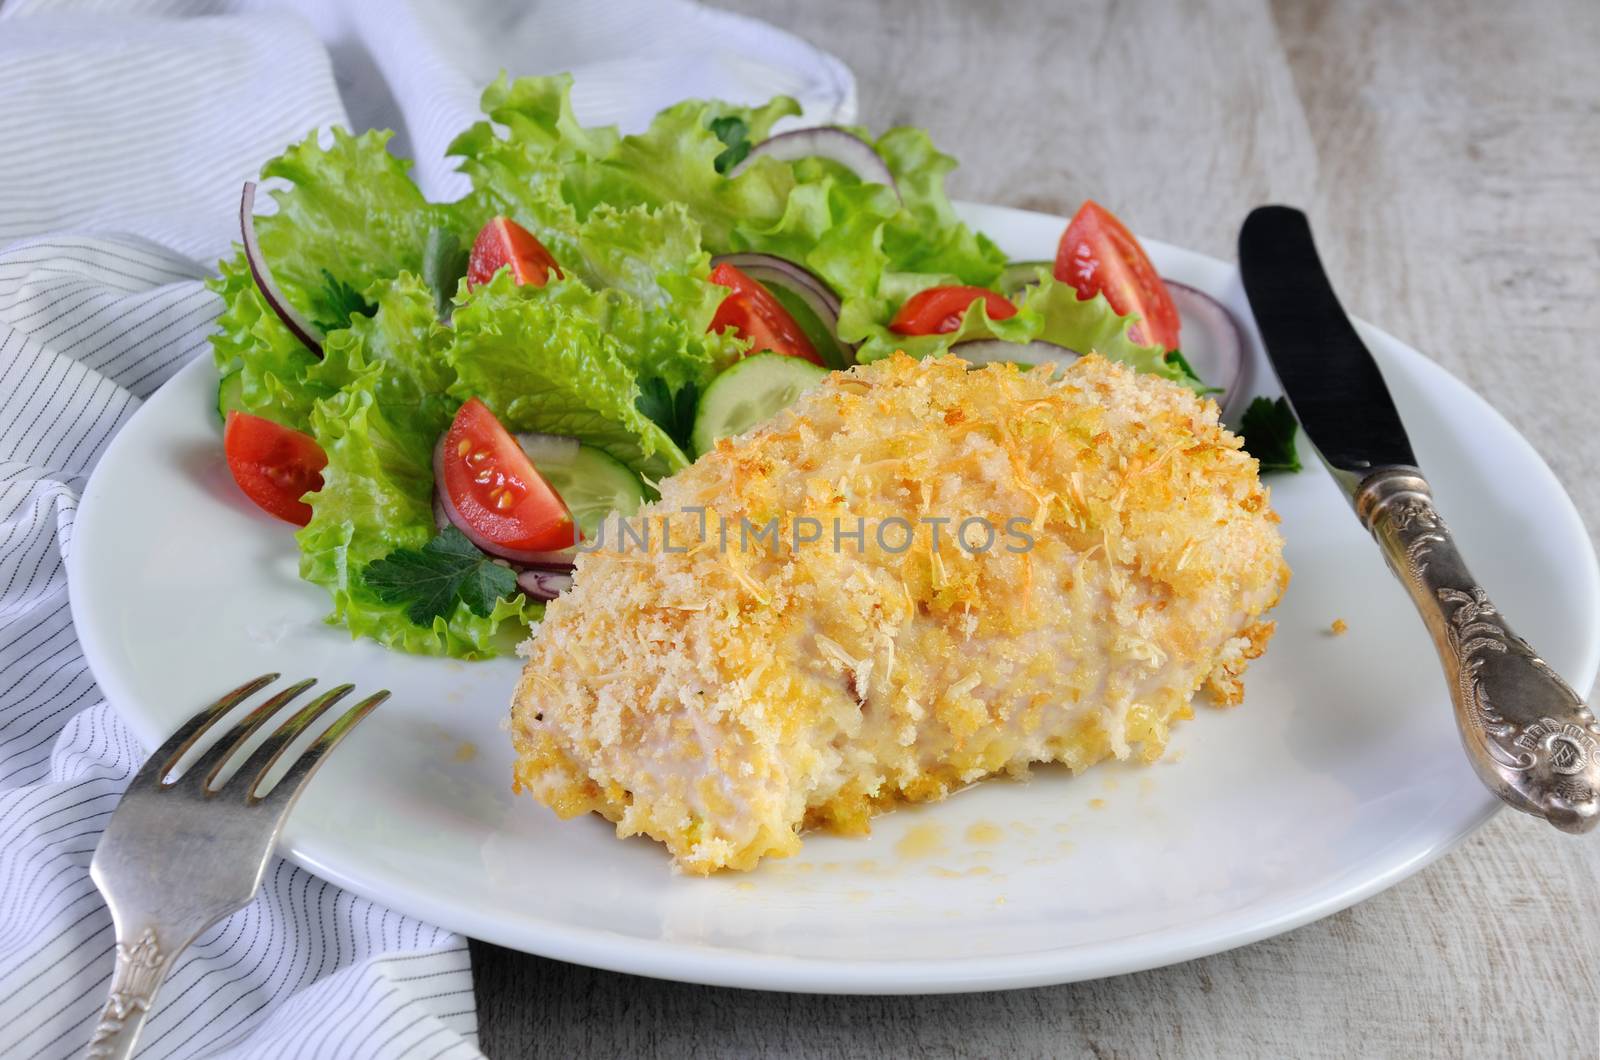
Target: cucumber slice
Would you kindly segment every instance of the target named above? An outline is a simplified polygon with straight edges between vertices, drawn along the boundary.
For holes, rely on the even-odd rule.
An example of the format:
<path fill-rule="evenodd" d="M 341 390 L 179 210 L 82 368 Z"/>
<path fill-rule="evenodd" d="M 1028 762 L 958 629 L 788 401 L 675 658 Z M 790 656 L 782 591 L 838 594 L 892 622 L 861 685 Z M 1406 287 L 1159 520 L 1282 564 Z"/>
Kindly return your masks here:
<path fill-rule="evenodd" d="M 625 516 L 634 514 L 646 498 L 643 483 L 632 470 L 602 451 L 580 444 L 565 455 L 553 453 L 534 459 L 536 469 L 561 496 L 585 537 L 593 538 L 605 516 L 615 511 Z"/>
<path fill-rule="evenodd" d="M 222 377 L 218 390 L 217 409 L 222 420 L 226 422 L 228 413 L 233 410 L 244 411 L 242 370 L 236 368 Z"/>
<path fill-rule="evenodd" d="M 691 441 L 697 455 L 711 450 L 718 439 L 739 434 L 764 422 L 792 403 L 803 393 L 820 383 L 828 374 L 827 370 L 802 359 L 768 352 L 741 360 L 720 373 L 707 388 L 697 406 Z"/>

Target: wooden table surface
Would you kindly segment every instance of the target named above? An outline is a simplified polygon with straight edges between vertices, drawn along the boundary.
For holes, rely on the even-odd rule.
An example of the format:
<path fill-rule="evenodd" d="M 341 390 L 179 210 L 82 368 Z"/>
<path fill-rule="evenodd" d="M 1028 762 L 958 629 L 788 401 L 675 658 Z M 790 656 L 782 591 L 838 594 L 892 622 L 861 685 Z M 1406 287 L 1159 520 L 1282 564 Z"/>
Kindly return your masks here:
<path fill-rule="evenodd" d="M 1479 4 L 1209 0 L 1175 4 L 1033 0 L 1010 3 L 723 0 L 723 4 L 792 30 L 845 60 L 858 77 L 861 121 L 875 127 L 914 122 L 963 163 L 950 182 L 955 196 L 1069 214 L 1084 197 L 1102 198 L 1139 231 L 1231 260 L 1237 227 L 1250 207 L 1273 199 L 1307 207 L 1347 307 L 1419 347 L 1486 397 L 1536 446 L 1572 494 L 1592 533 L 1600 524 L 1600 2 L 1577 0 Z M 1600 835 L 1577 840 L 1507 812 L 1438 864 L 1359 906 L 1273 940 L 1178 966 L 1094 982 L 1003 993 L 934 997 L 819 997 L 705 988 L 605 973 L 474 944 L 483 1048 L 490 1057 L 747 1056 L 1600 1056 Z"/>

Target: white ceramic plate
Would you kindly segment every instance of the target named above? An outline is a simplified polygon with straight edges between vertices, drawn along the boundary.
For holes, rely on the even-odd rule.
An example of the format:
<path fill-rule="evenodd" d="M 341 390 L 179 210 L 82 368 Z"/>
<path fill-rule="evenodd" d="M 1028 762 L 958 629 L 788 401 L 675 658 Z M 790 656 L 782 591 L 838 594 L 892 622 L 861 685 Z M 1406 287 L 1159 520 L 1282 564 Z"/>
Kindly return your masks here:
<path fill-rule="evenodd" d="M 397 693 L 331 760 L 288 823 L 283 853 L 319 875 L 390 906 L 463 933 L 539 954 L 621 971 L 722 985 L 827 992 L 935 992 L 1026 986 L 1122 973 L 1204 955 L 1282 932 L 1350 905 L 1416 872 L 1484 822 L 1498 806 L 1473 776 L 1459 747 L 1443 680 L 1424 627 L 1321 467 L 1271 481 L 1294 575 L 1268 655 L 1250 668 L 1244 706 L 1225 712 L 1206 708 L 1177 728 L 1166 760 L 1149 767 L 1105 765 L 1076 778 L 1045 769 L 1030 783 L 989 782 L 938 805 L 900 811 L 876 821 L 871 838 L 808 837 L 803 854 L 744 875 L 676 877 L 661 847 L 639 838 L 620 842 L 597 817 L 566 822 L 510 788 L 511 751 L 500 725 L 518 668 L 514 659 L 475 664 L 391 654 L 324 624 L 325 595 L 295 577 L 297 553 L 288 528 L 256 512 L 231 484 L 221 451 L 212 366 L 197 360 L 147 403 L 103 457 L 79 507 L 69 570 L 77 629 L 100 685 L 150 747 L 189 713 L 245 677 L 273 669 Z M 1579 516 L 1545 464 L 1502 418 L 1461 383 L 1390 336 L 1363 324 L 1460 543 L 1494 598 L 1575 687 L 1588 688 L 1600 657 L 1600 576 Z M 1162 273 L 1222 298 L 1257 342 L 1234 267 L 1153 241 L 1146 244 Z M 963 211 L 1018 259 L 1051 256 L 1062 220 L 986 206 Z M 1275 385 L 1256 347 L 1245 385 L 1271 393 Z M 1334 618 L 1349 622 L 1346 636 L 1327 633 Z"/>

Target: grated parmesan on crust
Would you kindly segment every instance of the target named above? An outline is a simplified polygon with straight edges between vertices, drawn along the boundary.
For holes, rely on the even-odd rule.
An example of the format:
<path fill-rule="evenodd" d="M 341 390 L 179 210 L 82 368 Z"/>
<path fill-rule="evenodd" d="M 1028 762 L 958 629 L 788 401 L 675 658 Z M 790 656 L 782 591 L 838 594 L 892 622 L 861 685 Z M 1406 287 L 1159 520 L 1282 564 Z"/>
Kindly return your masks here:
<path fill-rule="evenodd" d="M 580 557 L 572 590 L 553 603 L 524 651 L 528 661 L 511 709 L 517 785 L 565 817 L 596 811 L 615 823 L 619 835 L 645 834 L 665 844 L 683 870 L 701 874 L 795 853 L 806 826 L 863 834 L 872 815 L 899 800 L 930 801 L 989 774 L 1025 775 L 1030 762 L 1063 762 L 1076 772 L 1108 757 L 1154 761 L 1202 686 L 1222 705 L 1240 702 L 1244 667 L 1264 650 L 1274 625 L 1262 618 L 1288 584 L 1281 537 L 1255 462 L 1218 422 L 1216 405 L 1176 385 L 1088 356 L 1061 373 L 996 364 L 975 371 L 954 357 L 918 361 L 899 355 L 831 377 L 765 426 L 719 447 L 662 485 L 662 498 L 629 521 L 652 530 L 649 549 L 617 548 L 616 519 L 607 524 L 604 549 Z M 738 547 L 740 517 L 757 526 L 776 516 L 785 543 L 805 516 L 823 523 L 824 540 L 794 548 Z M 894 518 L 950 517 L 935 551 L 930 526 L 919 523 L 905 552 L 880 548 L 871 528 Z M 986 518 L 1000 533 L 987 552 L 966 552 L 951 537 L 965 517 Z M 866 519 L 865 546 L 831 547 L 835 517 L 848 531 Z M 1023 528 L 1034 541 L 1026 551 L 1006 527 Z M 662 522 L 671 523 L 672 552 L 662 549 Z"/>

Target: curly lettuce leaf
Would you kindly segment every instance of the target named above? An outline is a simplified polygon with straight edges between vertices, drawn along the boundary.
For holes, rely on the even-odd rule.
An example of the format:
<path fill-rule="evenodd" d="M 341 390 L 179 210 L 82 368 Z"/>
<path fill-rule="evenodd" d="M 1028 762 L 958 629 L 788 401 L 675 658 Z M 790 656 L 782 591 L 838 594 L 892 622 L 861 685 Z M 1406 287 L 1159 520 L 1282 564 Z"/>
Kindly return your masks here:
<path fill-rule="evenodd" d="M 594 209 L 577 229 L 577 259 L 572 263 L 590 288 L 615 288 L 648 305 L 669 307 L 692 329 L 704 332 L 727 290 L 709 283 L 710 254 L 703 249 L 700 230 L 681 203 L 658 208 L 636 205 L 620 208 L 607 205 Z"/>
<path fill-rule="evenodd" d="M 206 285 L 224 301 L 211 341 L 220 378 L 239 372 L 243 407 L 250 412 L 303 431 L 309 426 L 311 410 L 318 400 L 332 395 L 333 389 L 306 383 L 305 374 L 318 360 L 287 328 L 262 298 L 241 251 L 234 259 L 219 262 L 219 276 Z"/>
<path fill-rule="evenodd" d="M 308 318 L 341 325 L 363 313 L 351 311 L 376 299 L 375 288 L 404 272 L 421 272 L 431 236 L 444 232 L 469 245 L 476 230 L 471 213 L 459 204 L 429 204 L 407 173 L 410 164 L 391 156 L 386 147 L 390 132 L 369 132 L 356 136 L 335 127 L 323 142 L 315 133 L 264 165 L 262 178 L 283 178 L 289 186 L 273 192 L 278 211 L 254 219 L 262 253 L 285 296 Z M 220 277 L 208 284 L 225 302 L 212 343 L 220 374 L 242 371 L 242 401 L 247 410 L 302 430 L 309 429 L 312 407 L 338 389 L 307 376 L 319 359 L 288 331 L 260 294 L 240 248 L 231 259 L 219 264 Z"/>
<path fill-rule="evenodd" d="M 302 551 L 300 576 L 327 589 L 334 603 L 327 621 L 407 652 L 483 658 L 509 650 L 543 609 L 520 594 L 501 600 L 484 616 L 463 603 L 425 627 L 409 620 L 405 602 L 385 602 L 363 578 L 366 567 L 400 549 L 422 549 L 434 537 L 432 452 L 439 434 L 447 428 L 458 402 L 444 392 L 449 371 L 445 351 L 452 337 L 438 321 L 433 292 L 416 278 L 405 274 L 378 296 L 378 312 L 329 337 L 328 357 L 317 374 L 341 385 L 334 395 L 317 402 L 311 414 L 312 432 L 329 457 L 322 489 L 309 497 L 314 518 L 297 536 Z"/>
<path fill-rule="evenodd" d="M 742 223 L 768 224 L 780 217 L 793 179 L 787 172 L 728 179 L 716 164 L 729 147 L 718 134 L 732 119 L 742 124 L 746 136 L 756 142 L 768 136 L 776 120 L 800 112 L 796 101 L 781 96 L 758 108 L 706 101 L 686 101 L 660 112 L 645 133 L 624 137 L 613 127 L 583 127 L 571 108 L 571 75 L 509 79 L 502 75 L 483 92 L 480 105 L 490 120 L 477 123 L 458 136 L 449 148 L 479 195 L 506 208 L 540 237 L 561 245 L 575 223 L 599 207 L 660 206 L 681 202 L 704 230 L 706 245 L 715 253 L 732 248 L 731 229 Z"/>
<path fill-rule="evenodd" d="M 666 311 L 646 311 L 637 300 L 618 290 L 593 292 L 573 278 L 554 281 L 542 288 L 519 287 L 503 272 L 456 309 L 453 319 L 454 339 L 447 354 L 457 376 L 450 392 L 460 400 L 474 395 L 486 402 L 508 429 L 574 436 L 620 461 L 651 480 L 658 480 L 688 465 L 688 459 L 667 434 L 636 406 L 639 389 L 635 364 L 657 343 L 666 348 L 687 338 L 683 326 Z"/>
<path fill-rule="evenodd" d="M 777 97 L 757 109 L 712 101 L 685 101 L 660 112 L 645 132 L 620 138 L 611 154 L 593 165 L 568 167 L 567 193 L 583 217 L 603 204 L 684 205 L 702 228 L 707 246 L 717 253 L 735 248 L 734 232 L 744 226 L 780 217 L 793 176 L 756 174 L 754 166 L 731 179 L 716 168 L 726 146 L 711 126 L 719 119 L 734 117 L 743 122 L 752 141 L 765 139 L 778 119 L 800 113 L 798 104 L 788 97 Z"/>
<path fill-rule="evenodd" d="M 357 136 L 334 126 L 324 147 L 315 133 L 268 162 L 262 169 L 262 178 L 285 178 L 291 186 L 272 193 L 278 211 L 255 219 L 262 252 L 280 288 L 309 319 L 340 320 L 342 308 L 330 290 L 324 271 L 358 294 L 405 271 L 420 274 L 430 231 L 438 226 L 459 231 L 470 242 L 475 230 L 453 205 L 429 203 L 407 173 L 411 163 L 395 158 L 386 148 L 391 132 L 369 131 Z"/>
<path fill-rule="evenodd" d="M 488 123 L 480 123 L 453 141 L 452 152 L 463 157 L 458 168 L 469 177 L 474 189 L 459 205 L 464 213 L 478 217 L 507 216 L 532 233 L 564 268 L 578 257 L 576 209 L 562 196 L 560 166 L 541 144 L 522 141 L 508 141 L 497 138 Z"/>
<path fill-rule="evenodd" d="M 895 238 L 931 261 L 961 256 L 948 247 L 966 247 L 972 260 L 958 263 L 980 283 L 997 275 L 1004 258 L 957 222 L 943 191 L 943 177 L 954 161 L 935 152 L 919 130 L 893 130 L 880 140 L 886 163 L 909 192 L 904 206 L 886 186 L 865 184 L 849 170 L 816 158 L 788 162 L 761 156 L 733 178 L 718 169 L 730 145 L 724 138 L 735 125 L 751 143 L 767 139 L 778 119 L 799 114 L 796 102 L 781 96 L 756 109 L 713 101 L 685 101 L 661 111 L 643 133 L 621 137 L 614 128 L 583 128 L 571 109 L 569 76 L 496 80 L 483 94 L 482 106 L 489 118 L 464 132 L 450 147 L 478 191 L 501 202 L 549 198 L 556 190 L 580 220 L 601 207 L 681 205 L 700 228 L 705 248 L 715 254 L 756 249 L 804 262 L 807 250 L 844 220 L 864 212 L 879 223 L 901 215 Z"/>
<path fill-rule="evenodd" d="M 438 319 L 435 291 L 418 277 L 404 271 L 381 292 L 376 315 L 352 321 L 352 327 L 330 333 L 325 340 L 323 358 L 305 371 L 307 383 L 331 391 L 347 390 L 360 382 L 389 417 L 409 431 L 427 437 L 430 443 L 450 421 L 461 402 L 447 393 L 456 378 L 445 354 L 452 334 Z"/>
<path fill-rule="evenodd" d="M 673 392 L 704 388 L 715 374 L 741 356 L 747 343 L 728 334 L 709 332 L 710 323 L 728 290 L 709 281 L 710 255 L 702 248 L 699 229 L 680 203 L 658 208 L 637 206 L 620 209 L 604 206 L 593 210 L 577 230 L 581 257 L 577 270 L 593 293 L 574 285 L 552 290 L 548 296 L 588 317 L 620 343 L 619 353 L 639 383 L 658 379 Z"/>
<path fill-rule="evenodd" d="M 941 273 L 954 276 L 963 284 L 990 286 L 998 279 L 1008 259 L 991 239 L 960 222 L 945 190 L 945 176 L 958 165 L 955 159 L 938 151 L 924 130 L 903 126 L 885 132 L 874 145 L 895 178 L 904 205 L 885 229 L 884 249 L 900 272 Z"/>

